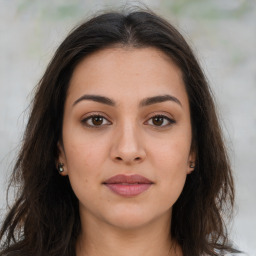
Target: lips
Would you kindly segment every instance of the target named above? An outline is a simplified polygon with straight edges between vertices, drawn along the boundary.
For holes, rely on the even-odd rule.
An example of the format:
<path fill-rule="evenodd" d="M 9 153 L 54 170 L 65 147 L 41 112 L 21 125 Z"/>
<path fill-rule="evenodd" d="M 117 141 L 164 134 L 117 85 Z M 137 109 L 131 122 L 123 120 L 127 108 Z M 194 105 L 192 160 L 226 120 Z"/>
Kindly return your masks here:
<path fill-rule="evenodd" d="M 152 181 L 140 175 L 116 175 L 103 182 L 103 184 L 107 187 L 113 192 L 121 196 L 127 197 L 131 197 L 136 196 L 142 193 L 147 190 L 153 185 Z"/>

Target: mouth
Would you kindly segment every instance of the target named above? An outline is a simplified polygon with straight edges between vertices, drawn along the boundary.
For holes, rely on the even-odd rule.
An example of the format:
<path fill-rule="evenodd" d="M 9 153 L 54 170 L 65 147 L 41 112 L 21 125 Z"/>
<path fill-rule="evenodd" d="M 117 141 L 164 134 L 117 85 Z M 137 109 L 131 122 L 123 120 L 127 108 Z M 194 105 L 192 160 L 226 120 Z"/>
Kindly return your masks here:
<path fill-rule="evenodd" d="M 154 183 L 150 180 L 140 175 L 120 175 L 122 174 L 111 177 L 107 180 L 102 183 L 113 192 L 121 196 L 128 197 L 133 197 L 138 195 L 149 189 Z"/>

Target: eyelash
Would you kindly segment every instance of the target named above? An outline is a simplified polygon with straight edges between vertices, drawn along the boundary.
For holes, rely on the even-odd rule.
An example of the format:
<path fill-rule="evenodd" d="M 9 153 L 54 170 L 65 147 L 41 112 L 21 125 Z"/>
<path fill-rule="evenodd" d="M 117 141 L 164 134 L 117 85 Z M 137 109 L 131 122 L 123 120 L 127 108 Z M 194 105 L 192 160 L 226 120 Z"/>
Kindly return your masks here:
<path fill-rule="evenodd" d="M 167 120 L 168 124 L 166 124 L 162 126 L 163 125 L 159 126 L 151 124 L 157 128 L 164 128 L 172 125 L 176 123 L 176 121 L 175 120 L 168 117 L 164 115 L 160 114 L 156 114 L 154 115 L 150 118 L 149 118 L 147 122 L 149 122 L 149 120 L 153 120 L 153 118 L 162 118 L 165 120 L 162 122 L 166 122 Z"/>
<path fill-rule="evenodd" d="M 89 128 L 94 128 L 98 129 L 103 127 L 101 126 L 109 125 L 112 123 L 106 119 L 103 115 L 97 114 L 92 114 L 82 120 L 81 123 L 88 127 Z M 164 115 L 160 114 L 155 114 L 155 115 L 149 118 L 147 122 L 148 122 L 154 118 L 163 118 L 165 123 L 166 120 L 169 123 L 164 125 L 158 126 L 153 124 L 151 125 L 156 127 L 154 128 L 162 128 L 170 126 L 176 123 L 176 121 L 175 120 L 168 117 Z M 104 118 L 102 119 L 107 120 L 108 124 L 105 124 L 97 125 L 90 124 L 86 123 L 90 120 L 92 121 L 93 118 Z"/>
<path fill-rule="evenodd" d="M 102 127 L 104 125 L 108 125 L 110 124 L 96 125 L 86 123 L 89 121 L 87 120 L 92 120 L 94 118 L 103 118 L 105 120 L 107 120 L 107 121 L 107 122 L 111 124 L 110 121 L 108 121 L 107 118 L 106 118 L 103 116 L 99 114 L 94 114 L 90 115 L 81 121 L 82 123 L 83 124 L 88 127 L 91 128 L 97 128 L 97 129 Z"/>

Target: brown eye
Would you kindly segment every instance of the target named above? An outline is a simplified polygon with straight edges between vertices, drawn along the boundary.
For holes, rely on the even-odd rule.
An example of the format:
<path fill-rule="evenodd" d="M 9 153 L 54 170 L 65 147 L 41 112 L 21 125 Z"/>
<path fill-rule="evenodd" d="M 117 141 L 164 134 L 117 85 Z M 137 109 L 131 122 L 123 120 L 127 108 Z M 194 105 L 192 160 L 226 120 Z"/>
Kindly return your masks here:
<path fill-rule="evenodd" d="M 156 115 L 152 117 L 147 121 L 147 124 L 157 127 L 166 127 L 171 125 L 175 123 L 176 123 L 176 121 L 164 115 Z"/>
<path fill-rule="evenodd" d="M 103 122 L 103 117 L 99 116 L 94 116 L 96 117 L 92 117 L 92 124 L 96 126 L 101 125 Z"/>
<path fill-rule="evenodd" d="M 161 116 L 157 116 L 152 118 L 152 123 L 157 126 L 161 126 L 163 124 L 164 120 L 165 119 Z"/>
<path fill-rule="evenodd" d="M 83 120 L 82 119 L 82 123 L 86 126 L 90 128 L 99 128 L 103 126 L 111 124 L 106 118 L 100 115 L 92 115 L 88 117 Z"/>

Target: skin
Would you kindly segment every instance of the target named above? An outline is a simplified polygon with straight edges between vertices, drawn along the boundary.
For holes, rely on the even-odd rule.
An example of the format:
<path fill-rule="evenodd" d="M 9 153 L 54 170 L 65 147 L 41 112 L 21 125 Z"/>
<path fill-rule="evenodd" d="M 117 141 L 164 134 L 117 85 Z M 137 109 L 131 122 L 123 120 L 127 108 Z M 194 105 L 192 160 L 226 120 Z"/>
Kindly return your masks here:
<path fill-rule="evenodd" d="M 64 164 L 64 171 L 61 175 L 68 175 L 73 189 L 79 201 L 82 230 L 77 243 L 77 255 L 99 255 L 103 256 L 110 255 L 183 255 L 178 245 L 173 249 L 175 242 L 170 239 L 169 233 L 171 222 L 172 207 L 182 191 L 187 176 L 194 169 L 190 167 L 190 162 L 195 162 L 195 154 L 191 150 L 192 137 L 189 104 L 180 69 L 162 52 L 154 48 L 121 48 L 116 47 L 102 50 L 92 54 L 81 61 L 75 69 L 71 79 L 64 108 L 63 131 L 63 144 L 58 145 L 60 152 L 58 161 Z M 111 177 L 118 174 L 139 174 L 154 182 L 149 189 L 134 197 L 124 197 L 114 193 L 102 183 Z M 145 106 L 140 106 L 140 102 L 146 98 L 161 95 L 170 95 L 176 98 L 180 103 L 170 100 Z M 90 100 L 81 100 L 75 104 L 83 95 L 98 95 L 110 98 L 115 102 L 115 106 L 111 106 Z M 85 119 L 92 114 L 97 114 L 103 116 L 102 123 L 96 123 L 95 118 Z M 156 120 L 155 115 L 164 115 L 163 120 Z"/>

